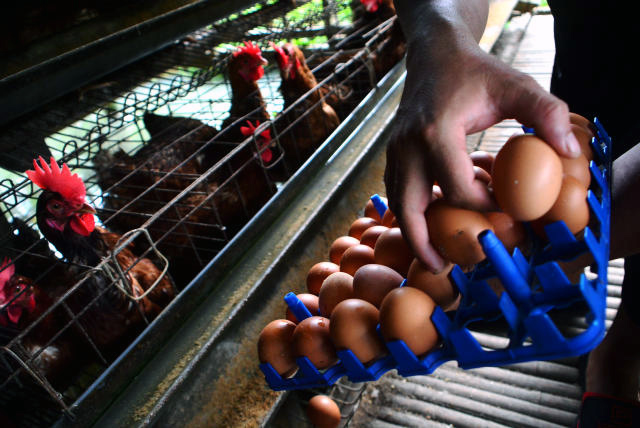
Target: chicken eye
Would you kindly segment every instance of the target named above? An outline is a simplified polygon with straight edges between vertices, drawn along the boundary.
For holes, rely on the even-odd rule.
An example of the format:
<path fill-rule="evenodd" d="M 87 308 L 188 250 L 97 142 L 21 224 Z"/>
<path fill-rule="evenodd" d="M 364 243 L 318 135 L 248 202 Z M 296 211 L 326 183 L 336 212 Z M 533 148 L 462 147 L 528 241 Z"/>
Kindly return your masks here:
<path fill-rule="evenodd" d="M 54 200 L 51 200 L 47 205 L 47 207 L 48 211 L 55 215 L 58 215 L 63 213 L 64 209 L 64 207 L 62 203 L 58 201 Z"/>

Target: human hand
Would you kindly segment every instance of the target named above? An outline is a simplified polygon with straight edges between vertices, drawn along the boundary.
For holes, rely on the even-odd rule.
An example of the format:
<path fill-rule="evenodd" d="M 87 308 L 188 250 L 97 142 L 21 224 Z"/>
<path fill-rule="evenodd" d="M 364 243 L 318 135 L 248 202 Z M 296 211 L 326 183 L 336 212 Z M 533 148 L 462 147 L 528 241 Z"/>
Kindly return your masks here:
<path fill-rule="evenodd" d="M 435 43 L 427 41 L 409 43 L 407 60 L 407 75 L 403 95 L 395 120 L 395 126 L 387 152 L 385 180 L 390 207 L 396 216 L 405 237 L 418 259 L 435 272 L 439 272 L 446 264 L 430 243 L 424 212 L 433 199 L 432 186 L 436 180 L 446 199 L 454 204 L 468 209 L 483 210 L 495 209 L 495 205 L 484 182 L 475 179 L 474 169 L 466 149 L 466 135 L 481 131 L 507 118 L 514 118 L 524 125 L 535 129 L 535 133 L 566 157 L 576 157 L 580 152 L 579 144 L 571 132 L 567 105 L 547 92 L 529 76 L 517 71 L 482 51 L 472 39 L 443 34 L 443 39 Z"/>

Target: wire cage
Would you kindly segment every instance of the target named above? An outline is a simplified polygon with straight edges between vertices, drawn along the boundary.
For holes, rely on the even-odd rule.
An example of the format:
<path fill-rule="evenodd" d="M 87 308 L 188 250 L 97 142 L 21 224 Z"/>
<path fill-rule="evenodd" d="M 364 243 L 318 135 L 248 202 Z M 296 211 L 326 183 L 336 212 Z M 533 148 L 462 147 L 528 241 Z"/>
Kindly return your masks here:
<path fill-rule="evenodd" d="M 351 1 L 300 2 L 266 1 L 203 28 L 152 55 L 43 108 L 21 123 L 5 127 L 0 134 L 3 155 L 0 181 L 2 262 L 0 274 L 6 285 L 0 294 L 0 421 L 6 417 L 25 426 L 48 426 L 64 411 L 70 416 L 72 404 L 92 386 L 98 376 L 133 342 L 172 301 L 277 193 L 335 129 L 321 114 L 333 102 L 338 121 L 346 119 L 386 71 L 378 59 L 393 44 L 394 17 L 385 21 L 359 18 L 352 22 Z M 41 190 L 23 175 L 37 155 L 50 156 L 80 176 L 86 185 L 88 203 L 97 209 L 97 226 L 108 249 L 97 263 L 85 264 L 72 261 L 42 237 L 37 228 L 36 206 Z M 256 117 L 255 111 L 246 112 L 229 124 L 227 118 L 234 102 L 234 86 L 227 67 L 239 44 L 249 41 L 260 47 L 270 62 L 258 84 L 268 118 Z M 317 83 L 287 101 L 280 92 L 281 77 L 269 42 L 281 43 L 291 40 L 300 44 Z M 161 304 L 152 304 L 154 296 L 162 295 Z M 143 278 L 149 271 L 154 273 L 146 285 Z M 232 136 L 241 125 L 241 138 Z M 34 415 L 33 403 L 43 410 Z"/>

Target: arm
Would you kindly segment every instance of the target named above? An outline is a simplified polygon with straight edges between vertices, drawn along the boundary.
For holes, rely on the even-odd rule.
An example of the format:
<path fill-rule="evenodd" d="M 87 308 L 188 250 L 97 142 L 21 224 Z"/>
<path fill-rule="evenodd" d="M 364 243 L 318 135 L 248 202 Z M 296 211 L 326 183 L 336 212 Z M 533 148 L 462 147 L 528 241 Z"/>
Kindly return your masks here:
<path fill-rule="evenodd" d="M 466 135 L 483 130 L 507 118 L 514 118 L 527 126 L 535 128 L 537 134 L 565 156 L 576 156 L 580 149 L 570 129 L 566 104 L 548 93 L 530 77 L 513 69 L 480 49 L 478 43 L 486 24 L 489 3 L 485 0 L 395 0 L 396 10 L 407 40 L 407 74 L 404 91 L 396 117 L 395 126 L 387 152 L 385 179 L 390 206 L 399 221 L 405 237 L 419 259 L 437 273 L 445 264 L 429 242 L 424 214 L 432 198 L 431 191 L 433 183 L 437 180 L 446 198 L 459 206 L 482 210 L 493 209 L 493 203 L 485 185 L 475 180 L 472 164 L 466 150 Z"/>

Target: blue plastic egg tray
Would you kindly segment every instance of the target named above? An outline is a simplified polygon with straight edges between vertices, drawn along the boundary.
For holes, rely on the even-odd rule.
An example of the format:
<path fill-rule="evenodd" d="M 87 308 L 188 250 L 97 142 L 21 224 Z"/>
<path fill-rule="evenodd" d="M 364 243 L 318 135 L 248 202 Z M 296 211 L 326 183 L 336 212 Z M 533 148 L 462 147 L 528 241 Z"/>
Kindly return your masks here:
<path fill-rule="evenodd" d="M 611 146 L 611 139 L 596 117 L 596 135 L 591 142 L 595 159 L 589 164 L 592 178 L 587 198 L 591 211 L 591 221 L 578 240 L 561 221 L 544 227 L 550 241 L 536 245 L 527 258 L 518 247 L 510 255 L 499 239 L 490 231 L 483 232 L 479 238 L 487 258 L 470 272 L 465 273 L 456 265 L 451 275 L 461 294 L 461 300 L 457 310 L 446 313 L 438 306 L 430 317 L 440 335 L 441 345 L 425 356 L 417 357 L 402 340 L 385 342 L 389 353 L 365 367 L 349 349 L 337 351 L 339 361 L 328 369 L 319 370 L 305 357 L 297 358 L 298 370 L 291 378 L 282 378 L 268 362 L 259 365 L 270 387 L 274 390 L 287 390 L 329 386 L 345 375 L 353 382 L 374 381 L 393 368 L 402 376 L 429 374 L 446 361 L 456 360 L 460 368 L 497 366 L 526 361 L 555 359 L 579 355 L 589 351 L 599 343 L 605 332 L 605 320 L 607 269 L 609 257 Z M 508 326 L 508 346 L 502 349 L 486 349 L 481 346 L 468 328 L 472 322 L 497 320 Z M 577 303 L 582 304 L 585 309 L 586 330 L 566 338 L 548 314 L 551 310 L 570 306 Z M 582 273 L 577 283 L 571 283 L 556 262 L 570 260 L 587 252 L 593 257 L 592 272 L 596 275 L 590 280 Z M 297 319 L 301 320 L 312 315 L 293 292 L 285 295 L 285 301 Z M 504 291 L 498 296 L 487 283 L 488 279 L 500 281 Z M 387 205 L 375 194 L 372 198 L 380 214 L 384 214 Z"/>

